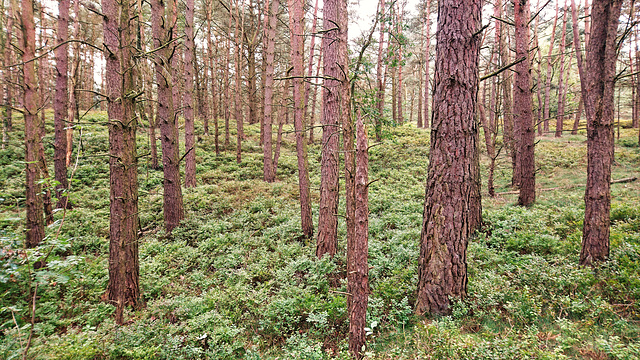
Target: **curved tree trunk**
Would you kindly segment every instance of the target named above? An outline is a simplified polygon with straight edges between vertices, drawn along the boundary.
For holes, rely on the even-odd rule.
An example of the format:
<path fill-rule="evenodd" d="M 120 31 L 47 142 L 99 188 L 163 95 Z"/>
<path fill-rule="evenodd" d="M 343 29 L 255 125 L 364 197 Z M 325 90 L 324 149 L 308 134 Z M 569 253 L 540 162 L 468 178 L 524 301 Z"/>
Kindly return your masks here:
<path fill-rule="evenodd" d="M 451 300 L 464 297 L 466 293 L 467 277 L 466 250 L 469 238 L 481 223 L 480 183 L 479 170 L 479 144 L 477 122 L 475 115 L 478 89 L 479 37 L 474 35 L 481 27 L 481 0 L 441 0 L 438 4 L 439 17 L 437 34 L 434 100 L 432 134 L 419 262 L 416 313 L 421 314 L 429 313 L 442 314 L 450 312 Z"/>

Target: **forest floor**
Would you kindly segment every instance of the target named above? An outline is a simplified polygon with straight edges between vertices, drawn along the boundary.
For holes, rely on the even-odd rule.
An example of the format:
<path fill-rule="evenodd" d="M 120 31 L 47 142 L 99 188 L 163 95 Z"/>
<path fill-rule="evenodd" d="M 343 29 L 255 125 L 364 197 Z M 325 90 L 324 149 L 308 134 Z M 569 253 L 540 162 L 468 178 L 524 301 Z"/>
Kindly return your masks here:
<path fill-rule="evenodd" d="M 241 165 L 235 162 L 235 124 L 227 151 L 216 157 L 213 137 L 200 136 L 197 145 L 197 188 L 183 189 L 187 220 L 168 237 L 162 229 L 162 170 L 150 170 L 146 156 L 139 162 L 140 252 L 140 280 L 145 308 L 126 311 L 124 327 L 113 324 L 114 307 L 100 300 L 107 283 L 109 208 L 106 113 L 92 111 L 83 120 L 81 135 L 75 134 L 75 151 L 70 171 L 72 211 L 59 211 L 40 248 L 24 251 L 24 153 L 22 122 L 18 117 L 8 147 L 0 153 L 0 359 L 21 359 L 31 330 L 31 299 L 36 288 L 35 324 L 29 359 L 347 359 L 347 332 L 344 221 L 339 224 L 340 252 L 335 258 L 316 260 L 314 240 L 301 240 L 294 138 L 291 127 L 286 125 L 277 183 L 262 182 L 262 153 L 259 144 L 259 125 L 247 125 Z M 584 133 L 561 138 L 541 137 L 536 147 L 537 185 L 556 190 L 538 191 L 537 203 L 529 210 L 515 206 L 517 195 L 503 194 L 491 199 L 486 193 L 487 156 L 481 155 L 484 229 L 469 242 L 467 259 L 469 267 L 468 298 L 454 303 L 451 316 L 428 318 L 413 316 L 417 275 L 417 263 L 429 149 L 429 131 L 408 125 L 388 129 L 381 144 L 370 148 L 370 200 L 369 275 L 371 292 L 369 301 L 367 359 L 640 359 L 640 181 L 612 185 L 611 259 L 596 269 L 578 267 L 584 207 L 583 197 L 586 180 L 586 140 Z M 640 152 L 636 130 L 623 129 L 616 145 L 613 179 L 640 177 Z M 315 222 L 318 215 L 320 143 L 308 147 Z M 496 172 L 496 192 L 510 192 L 510 162 L 502 152 Z M 48 113 L 45 147 L 52 168 L 53 138 L 52 115 Z M 47 267 L 34 272 L 32 263 L 52 249 Z M 149 153 L 146 132 L 138 131 L 139 154 Z"/>

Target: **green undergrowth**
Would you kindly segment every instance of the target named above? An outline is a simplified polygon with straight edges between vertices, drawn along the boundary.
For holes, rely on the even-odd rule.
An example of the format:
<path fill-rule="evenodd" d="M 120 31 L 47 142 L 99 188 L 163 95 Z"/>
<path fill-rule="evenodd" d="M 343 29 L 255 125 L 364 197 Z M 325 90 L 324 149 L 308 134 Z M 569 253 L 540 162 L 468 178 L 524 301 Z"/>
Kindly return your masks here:
<path fill-rule="evenodd" d="M 37 286 L 36 320 L 29 357 L 35 359 L 347 359 L 347 342 L 345 239 L 344 220 L 340 218 L 338 256 L 316 260 L 314 242 L 303 238 L 300 230 L 295 145 L 291 125 L 286 125 L 277 183 L 262 182 L 262 157 L 258 125 L 247 125 L 241 164 L 236 163 L 233 146 L 216 156 L 212 137 L 201 136 L 196 148 L 198 187 L 184 190 L 187 219 L 168 237 L 162 229 L 162 171 L 151 169 L 146 157 L 140 158 L 140 278 L 144 307 L 126 310 L 124 327 L 113 324 L 113 306 L 101 300 L 107 284 L 109 209 L 107 130 L 100 124 L 106 115 L 96 112 L 85 117 L 77 166 L 72 170 L 71 211 L 55 213 L 56 223 L 47 229 L 47 238 L 40 248 L 23 251 L 24 185 L 20 119 L 6 149 L 0 152 L 0 359 L 20 359 L 30 331 L 30 300 Z M 469 266 L 468 297 L 454 303 L 451 316 L 427 318 L 413 316 L 419 247 L 429 146 L 429 132 L 406 125 L 388 129 L 382 142 L 370 148 L 370 231 L 369 244 L 370 286 L 367 357 L 373 359 L 635 359 L 640 357 L 640 189 L 639 181 L 612 185 L 611 260 L 594 270 L 577 267 L 584 214 L 583 202 L 586 161 L 586 140 L 580 135 L 560 139 L 542 138 L 536 148 L 539 192 L 537 204 L 527 210 L 514 205 L 516 195 L 504 194 L 489 198 L 483 181 L 483 229 L 469 243 L 467 261 Z M 617 145 L 613 179 L 639 176 L 640 151 L 633 131 L 624 129 Z M 320 143 L 308 147 L 315 222 L 318 214 Z M 502 153 L 496 166 L 496 192 L 511 191 L 509 159 Z M 146 134 L 138 132 L 139 154 L 149 153 Z M 35 272 L 31 264 L 50 252 L 46 267 Z M 52 134 L 43 139 L 51 159 Z M 481 157 L 482 176 L 487 175 L 488 159 Z M 344 200 L 338 212 L 344 215 Z M 53 132 L 48 118 L 48 135 Z"/>

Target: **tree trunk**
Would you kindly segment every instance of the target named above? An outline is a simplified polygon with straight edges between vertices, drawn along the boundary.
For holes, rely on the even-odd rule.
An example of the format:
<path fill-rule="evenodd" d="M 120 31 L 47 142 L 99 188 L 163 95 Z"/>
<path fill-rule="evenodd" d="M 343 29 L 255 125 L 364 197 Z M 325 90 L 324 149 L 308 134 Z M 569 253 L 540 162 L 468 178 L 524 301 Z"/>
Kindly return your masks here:
<path fill-rule="evenodd" d="M 3 120 L 3 131 L 2 144 L 4 145 L 8 140 L 8 133 L 12 131 L 12 117 L 13 113 L 12 102 L 13 98 L 12 83 L 12 68 L 5 68 L 3 71 L 2 85 L 4 89 L 4 94 L 3 103 L 5 110 Z M 15 9 L 13 8 L 13 4 L 9 4 L 10 8 L 7 15 L 7 19 L 5 35 L 4 52 L 3 60 L 5 64 L 12 64 L 13 60 L 13 49 L 11 43 L 11 39 L 13 35 L 14 19 L 14 15 Z"/>
<path fill-rule="evenodd" d="M 264 181 L 271 183 L 275 181 L 275 168 L 272 158 L 272 128 L 273 106 L 274 61 L 275 53 L 275 39 L 277 23 L 277 15 L 280 5 L 278 0 L 272 0 L 271 4 L 268 0 L 265 5 L 268 18 L 267 26 L 265 26 L 265 76 L 264 99 L 263 142 L 263 165 Z"/>
<path fill-rule="evenodd" d="M 310 184 L 308 171 L 307 148 L 304 114 L 304 67 L 303 63 L 304 49 L 304 4 L 303 0 L 289 0 L 290 21 L 291 35 L 291 56 L 293 68 L 293 84 L 294 122 L 298 163 L 299 182 L 302 230 L 305 237 L 310 239 L 313 235 L 313 224 L 311 215 L 310 192 Z"/>
<path fill-rule="evenodd" d="M 325 77 L 323 84 L 322 133 L 320 197 L 318 231 L 316 254 L 319 258 L 325 255 L 334 256 L 337 251 L 337 229 L 338 221 L 337 217 L 339 200 L 339 133 L 340 103 L 342 87 L 338 79 L 342 79 L 340 56 L 342 48 L 339 25 L 339 16 L 340 0 L 324 0 L 323 19 L 324 35 L 322 39 L 323 55 L 323 73 Z"/>
<path fill-rule="evenodd" d="M 286 107 L 286 95 L 288 92 L 290 80 L 286 79 L 285 82 L 284 89 L 281 95 L 280 102 L 280 111 L 278 117 L 279 119 L 278 124 L 279 122 L 275 151 L 274 149 L 273 170 L 274 176 L 277 175 L 277 171 L 282 141 L 282 134 L 283 126 L 285 122 L 285 114 L 288 114 L 288 111 Z"/>
<path fill-rule="evenodd" d="M 72 142 L 73 138 L 73 125 L 75 121 L 79 121 L 79 114 L 78 91 L 79 87 L 80 57 L 80 47 L 79 43 L 75 43 L 73 47 L 73 62 L 71 72 L 71 90 L 69 93 L 69 107 L 67 128 L 66 133 L 67 141 L 67 145 L 65 161 L 67 167 L 70 165 L 73 146 Z M 80 7 L 79 9 L 80 0 L 74 0 L 74 31 L 73 38 L 78 39 L 80 35 Z"/>
<path fill-rule="evenodd" d="M 516 59 L 527 58 L 516 65 L 514 97 L 514 123 L 518 124 L 517 128 L 520 132 L 518 141 L 519 149 L 520 188 L 518 204 L 522 206 L 531 206 L 535 200 L 535 161 L 534 150 L 535 134 L 533 124 L 532 102 L 533 96 L 531 89 L 531 73 L 529 51 L 529 33 L 530 5 L 528 0 L 516 0 L 514 13 L 515 25 Z"/>
<path fill-rule="evenodd" d="M 134 35 L 130 13 L 131 5 L 128 0 L 102 0 L 104 39 L 106 66 L 106 77 L 109 125 L 110 183 L 110 224 L 109 283 L 104 298 L 116 306 L 115 320 L 118 325 L 123 325 L 123 308 L 128 305 L 138 307 L 141 303 L 139 284 L 138 238 L 138 193 L 136 139 L 137 118 L 135 112 L 135 97 L 130 95 L 135 92 L 133 72 L 133 63 Z"/>
<path fill-rule="evenodd" d="M 429 93 L 430 89 L 429 84 L 429 80 L 430 50 L 430 9 L 431 7 L 430 0 L 426 0 L 426 10 L 425 29 L 426 35 L 425 58 L 425 73 L 424 77 L 425 81 L 424 86 L 424 122 L 423 124 L 424 128 L 430 128 L 431 116 L 429 116 Z"/>
<path fill-rule="evenodd" d="M 57 40 L 58 48 L 55 49 L 56 69 L 56 85 L 54 107 L 54 127 L 55 131 L 54 138 L 54 167 L 55 179 L 59 184 L 56 186 L 57 208 L 67 208 L 68 202 L 66 191 L 68 187 L 66 159 L 66 150 L 67 146 L 65 129 L 68 110 L 68 47 L 65 43 L 68 38 L 68 28 L 70 0 L 61 0 L 58 7 Z"/>
<path fill-rule="evenodd" d="M 241 97 L 241 72 L 243 71 L 242 56 L 242 40 L 244 32 L 244 11 L 242 17 L 242 24 L 240 24 L 240 10 L 239 12 L 240 5 L 239 0 L 236 0 L 235 29 L 234 33 L 235 41 L 235 78 L 234 109 L 237 133 L 236 140 L 236 160 L 239 165 L 242 161 L 242 141 L 244 137 L 243 126 L 243 119 Z"/>
<path fill-rule="evenodd" d="M 376 72 L 377 76 L 377 114 L 375 124 L 376 141 L 381 143 L 382 137 L 382 126 L 384 115 L 384 96 L 386 85 L 384 81 L 383 67 L 382 66 L 384 55 L 384 34 L 386 21 L 384 21 L 385 11 L 386 5 L 384 0 L 380 0 L 379 14 L 376 15 L 380 18 L 379 43 L 378 49 L 377 70 Z"/>
<path fill-rule="evenodd" d="M 580 265 L 587 265 L 606 260 L 609 255 L 610 211 L 611 196 L 610 192 L 611 166 L 613 161 L 614 145 L 613 131 L 614 105 L 613 100 L 616 70 L 617 46 L 616 40 L 618 23 L 623 0 L 594 0 L 592 4 L 592 29 L 586 55 L 585 77 L 581 82 L 587 120 L 587 147 L 588 154 L 587 183 L 585 195 L 585 214 Z"/>
<path fill-rule="evenodd" d="M 355 227 L 353 240 L 347 244 L 347 272 L 348 290 L 350 302 L 349 313 L 349 352 L 357 359 L 361 359 L 364 355 L 363 348 L 365 344 L 366 336 L 365 328 L 366 324 L 366 313 L 369 293 L 368 274 L 368 217 L 369 213 L 368 204 L 368 146 L 366 130 L 361 117 L 358 113 L 357 128 L 357 133 L 355 189 Z"/>
<path fill-rule="evenodd" d="M 44 237 L 44 225 L 43 210 L 42 187 L 40 183 L 40 167 L 39 151 L 41 140 L 41 129 L 40 120 L 37 114 L 38 110 L 37 99 L 37 87 L 34 62 L 32 60 L 35 56 L 35 29 L 33 9 L 33 0 L 22 0 L 20 13 L 22 34 L 21 39 L 21 48 L 22 54 L 24 86 L 23 97 L 25 136 L 26 188 L 26 239 L 25 243 L 27 248 L 37 247 Z"/>
<path fill-rule="evenodd" d="M 310 120 L 309 143 L 313 144 L 315 136 L 314 135 L 315 131 L 314 131 L 316 119 L 316 115 L 317 97 L 318 89 L 321 85 L 314 79 L 314 84 L 312 100 L 312 106 Z M 320 48 L 319 55 L 317 60 L 316 69 L 316 79 L 318 79 L 320 75 L 320 70 L 322 66 L 323 54 Z"/>
<path fill-rule="evenodd" d="M 437 35 L 433 119 L 423 224 L 419 262 L 416 314 L 430 313 L 441 314 L 450 313 L 451 300 L 466 296 L 467 275 L 466 249 L 469 239 L 481 223 L 481 215 L 478 136 L 477 121 L 475 116 L 478 87 L 478 70 L 480 36 L 474 35 L 481 27 L 481 2 L 477 0 L 445 0 L 437 2 L 439 17 Z"/>
<path fill-rule="evenodd" d="M 43 138 L 46 134 L 45 121 L 46 95 L 49 91 L 47 84 L 49 78 L 45 76 L 46 69 L 48 61 L 48 52 L 44 52 L 37 61 L 38 66 L 37 70 L 39 97 L 38 104 L 39 112 L 37 116 L 39 116 L 40 136 L 38 148 L 40 165 L 39 169 L 41 173 L 40 178 L 45 180 L 45 183 L 48 183 L 50 178 L 47 165 L 44 148 Z M 54 222 L 53 213 L 53 207 L 50 189 L 46 184 L 42 195 L 43 201 L 43 206 L 45 218 L 45 225 L 50 225 Z M 44 12 L 40 8 L 39 15 L 39 23 L 40 31 L 38 39 L 38 48 L 41 49 L 44 47 L 44 29 L 46 25 L 44 19 Z"/>
<path fill-rule="evenodd" d="M 172 231 L 184 217 L 183 203 L 179 167 L 179 149 L 177 140 L 178 134 L 173 101 L 171 67 L 175 44 L 170 42 L 170 33 L 176 29 L 169 23 L 175 6 L 175 0 L 151 0 L 152 12 L 152 24 L 154 47 L 158 49 L 162 47 L 154 58 L 155 63 L 158 98 L 158 107 L 156 119 L 159 124 L 161 135 L 162 156 L 164 179 L 163 183 L 164 187 L 163 203 L 165 227 L 167 234 Z"/>
<path fill-rule="evenodd" d="M 313 64 L 315 56 L 315 46 L 317 22 L 318 0 L 316 0 L 314 10 L 313 21 L 311 31 L 311 40 L 309 48 L 309 54 L 307 76 L 312 78 L 313 72 Z M 311 94 L 311 87 L 312 79 L 308 79 L 305 84 L 305 97 L 304 101 L 305 105 L 304 114 L 304 118 L 307 119 L 309 118 L 309 98 Z M 309 129 L 309 143 L 313 143 L 313 128 L 314 124 L 313 119 L 313 115 L 312 113 Z"/>
<path fill-rule="evenodd" d="M 567 9 L 564 9 L 561 41 L 560 48 L 560 64 L 558 86 L 558 102 L 556 120 L 556 126 L 555 137 L 557 138 L 562 137 L 564 118 L 564 111 L 565 103 L 564 98 L 566 91 L 564 82 L 565 64 L 566 38 L 567 13 Z"/>
<path fill-rule="evenodd" d="M 220 153 L 219 144 L 219 134 L 218 111 L 218 106 L 217 81 L 217 71 L 214 60 L 213 51 L 212 26 L 211 19 L 213 10 L 212 7 L 213 0 L 209 0 L 207 3 L 206 19 L 207 23 L 207 51 L 209 63 L 209 70 L 211 74 L 210 82 L 211 104 L 212 102 L 211 117 L 214 122 L 214 135 L 215 151 L 217 155 Z"/>
<path fill-rule="evenodd" d="M 404 103 L 403 90 L 403 49 L 405 45 L 403 42 L 399 42 L 398 45 L 397 85 L 396 91 L 397 91 L 396 99 L 397 101 L 397 124 L 404 124 L 403 101 Z M 399 38 L 402 38 L 402 34 L 403 8 L 399 8 L 396 20 L 396 27 Z"/>
<path fill-rule="evenodd" d="M 513 118 L 512 83 L 511 74 L 504 73 L 502 82 L 503 100 L 504 141 L 506 149 L 511 158 L 512 164 L 512 186 L 519 186 L 520 182 L 519 175 L 520 173 L 518 156 L 519 148 L 517 136 L 519 134 L 515 126 Z M 500 21 L 496 19 L 495 26 L 498 39 L 498 44 L 501 61 L 501 66 L 506 66 L 511 62 L 509 52 L 509 47 L 506 39 L 508 32 L 505 27 Z M 495 7 L 496 18 L 502 18 L 502 0 L 496 0 Z"/>
<path fill-rule="evenodd" d="M 195 139 L 194 108 L 194 101 L 193 97 L 194 91 L 194 65 L 195 49 L 193 23 L 194 19 L 194 0 L 186 0 L 185 42 L 184 63 L 185 75 L 184 104 L 185 134 L 185 187 L 196 187 L 196 160 Z"/>
<path fill-rule="evenodd" d="M 578 21 L 577 10 L 575 0 L 571 0 L 572 29 L 573 31 L 573 44 L 576 56 L 578 70 L 580 78 L 584 78 L 583 62 L 582 51 L 582 46 L 580 41 L 578 25 Z M 583 107 L 584 100 L 581 92 L 580 96 L 578 109 L 575 115 L 574 123 L 571 134 L 573 135 L 577 134 L 581 114 Z"/>
<path fill-rule="evenodd" d="M 225 140 L 224 144 L 226 149 L 230 144 L 230 124 L 229 126 L 231 107 L 231 101 L 229 91 L 230 91 L 230 87 L 229 70 L 231 58 L 231 39 L 230 35 L 229 35 L 226 42 L 226 50 L 225 63 L 228 66 L 224 66 L 224 73 L 222 81 L 224 82 L 224 106 L 223 113 L 224 111 L 225 131 Z M 229 16 L 228 33 L 230 34 L 232 30 L 232 23 L 233 17 L 230 12 Z"/>
<path fill-rule="evenodd" d="M 550 41 L 549 49 L 547 57 L 546 78 L 545 90 L 544 103 L 544 111 L 543 115 L 544 119 L 543 126 L 543 132 L 548 134 L 549 130 L 550 106 L 550 93 L 552 77 L 552 61 L 551 56 L 553 52 L 553 47 L 559 12 L 559 1 L 556 1 L 556 8 Z"/>

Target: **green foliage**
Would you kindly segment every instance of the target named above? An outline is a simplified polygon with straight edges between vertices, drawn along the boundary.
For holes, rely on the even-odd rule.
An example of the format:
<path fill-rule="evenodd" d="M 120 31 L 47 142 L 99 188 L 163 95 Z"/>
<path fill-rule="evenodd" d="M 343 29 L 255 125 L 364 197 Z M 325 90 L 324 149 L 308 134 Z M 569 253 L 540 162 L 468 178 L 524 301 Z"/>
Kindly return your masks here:
<path fill-rule="evenodd" d="M 315 241 L 302 239 L 300 230 L 296 163 L 293 133 L 285 133 L 276 184 L 262 182 L 262 156 L 258 142 L 259 125 L 246 125 L 247 140 L 243 146 L 243 163 L 237 164 L 232 150 L 216 156 L 212 137 L 203 137 L 196 148 L 198 187 L 183 190 L 187 217 L 170 237 L 162 231 L 162 171 L 149 169 L 144 158 L 139 163 L 140 197 L 140 279 L 145 308 L 126 311 L 124 327 L 113 324 L 114 306 L 102 301 L 108 278 L 109 197 L 106 130 L 101 124 L 105 114 L 91 112 L 83 129 L 83 148 L 70 193 L 73 209 L 56 212 L 56 225 L 47 229 L 48 238 L 38 249 L 23 250 L 23 167 L 17 131 L 0 158 L 0 359 L 20 359 L 30 328 L 30 295 L 39 284 L 31 358 L 43 359 L 347 359 L 346 265 L 344 221 L 339 222 L 339 254 L 334 258 L 315 259 Z M 484 228 L 468 243 L 468 297 L 454 302 L 451 315 L 426 319 L 413 315 L 419 246 L 429 146 L 428 131 L 407 125 L 388 128 L 382 144 L 370 148 L 369 306 L 367 316 L 367 359 L 634 359 L 640 356 L 640 194 L 638 183 L 612 185 L 611 260 L 594 270 L 577 266 L 583 219 L 583 192 L 585 160 L 584 137 L 576 136 L 566 140 L 544 139 L 537 146 L 538 181 L 544 187 L 561 187 L 556 191 L 539 192 L 538 203 L 530 209 L 517 208 L 510 197 L 483 198 Z M 637 147 L 617 147 L 614 179 L 636 175 L 640 159 Z M 309 146 L 312 198 L 318 200 L 320 144 Z M 510 189 L 509 161 L 504 154 L 499 158 L 495 182 L 499 192 Z M 46 269 L 33 270 L 33 263 L 51 250 Z M 148 152 L 146 134 L 139 131 L 139 154 Z M 64 214 L 60 236 L 54 236 Z M 344 200 L 338 212 L 344 214 Z"/>

